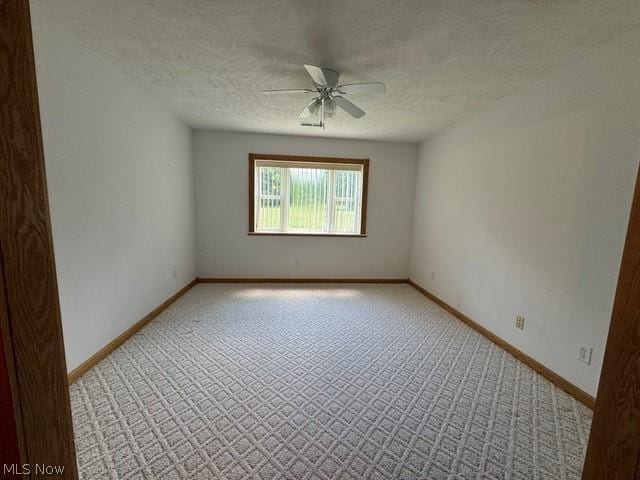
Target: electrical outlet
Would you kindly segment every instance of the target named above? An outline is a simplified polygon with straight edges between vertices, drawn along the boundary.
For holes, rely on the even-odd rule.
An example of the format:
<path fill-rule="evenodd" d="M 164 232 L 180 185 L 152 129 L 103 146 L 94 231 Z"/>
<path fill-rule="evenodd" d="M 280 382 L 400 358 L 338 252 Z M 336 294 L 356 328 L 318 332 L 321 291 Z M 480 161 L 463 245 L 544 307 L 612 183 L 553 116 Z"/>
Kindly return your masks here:
<path fill-rule="evenodd" d="M 174 279 L 177 279 L 177 271 L 178 270 L 174 269 L 172 275 Z"/>
<path fill-rule="evenodd" d="M 430 278 L 433 282 L 435 279 L 435 272 L 431 272 L 430 277 Z"/>
<path fill-rule="evenodd" d="M 522 330 L 524 329 L 524 325 L 525 319 L 523 316 L 516 316 L 515 324 L 518 329 Z"/>
<path fill-rule="evenodd" d="M 579 343 L 578 353 L 577 358 L 582 362 L 588 365 L 592 364 L 591 363 L 592 355 L 593 348 L 589 346 Z"/>

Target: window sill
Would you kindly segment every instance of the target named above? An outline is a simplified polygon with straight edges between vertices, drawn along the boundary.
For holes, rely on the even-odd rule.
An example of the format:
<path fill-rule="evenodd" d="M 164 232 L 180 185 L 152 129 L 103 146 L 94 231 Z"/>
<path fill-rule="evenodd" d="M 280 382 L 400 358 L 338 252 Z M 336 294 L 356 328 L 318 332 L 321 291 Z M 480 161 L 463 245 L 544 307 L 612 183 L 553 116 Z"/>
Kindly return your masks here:
<path fill-rule="evenodd" d="M 248 232 L 248 235 L 255 236 L 288 236 L 311 237 L 335 237 L 358 238 L 363 238 L 367 237 L 367 234 L 342 234 L 320 233 L 305 233 L 283 232 Z"/>

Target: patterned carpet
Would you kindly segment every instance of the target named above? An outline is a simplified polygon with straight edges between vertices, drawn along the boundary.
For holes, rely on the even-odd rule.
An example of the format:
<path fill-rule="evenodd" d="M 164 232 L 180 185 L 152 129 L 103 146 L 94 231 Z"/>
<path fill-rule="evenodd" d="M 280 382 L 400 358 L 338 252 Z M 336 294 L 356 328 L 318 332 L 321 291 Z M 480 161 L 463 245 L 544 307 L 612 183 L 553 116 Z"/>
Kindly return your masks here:
<path fill-rule="evenodd" d="M 83 479 L 461 479 L 562 480 L 579 479 L 592 415 L 590 410 L 406 285 L 197 285 L 175 304 L 70 387 L 80 470 Z"/>

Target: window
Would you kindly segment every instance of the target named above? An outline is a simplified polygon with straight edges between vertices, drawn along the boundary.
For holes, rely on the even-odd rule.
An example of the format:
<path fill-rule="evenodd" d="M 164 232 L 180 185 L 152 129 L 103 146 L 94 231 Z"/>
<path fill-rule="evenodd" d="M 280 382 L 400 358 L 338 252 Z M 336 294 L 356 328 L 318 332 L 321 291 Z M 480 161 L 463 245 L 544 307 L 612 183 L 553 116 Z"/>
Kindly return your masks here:
<path fill-rule="evenodd" d="M 249 234 L 261 234 L 355 236 L 365 236 L 368 165 L 368 159 L 347 159 L 249 154 L 250 219 Z"/>

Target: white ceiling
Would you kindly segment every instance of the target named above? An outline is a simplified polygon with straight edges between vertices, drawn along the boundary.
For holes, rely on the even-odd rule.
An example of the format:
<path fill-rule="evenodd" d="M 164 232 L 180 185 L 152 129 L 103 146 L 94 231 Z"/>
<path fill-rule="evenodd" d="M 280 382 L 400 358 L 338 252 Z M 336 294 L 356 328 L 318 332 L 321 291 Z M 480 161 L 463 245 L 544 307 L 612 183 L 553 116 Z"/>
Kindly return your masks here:
<path fill-rule="evenodd" d="M 592 53 L 600 46 L 634 30 L 640 23 L 640 0 L 202 0 L 32 0 L 32 8 L 39 18 L 61 23 L 88 48 L 95 50 L 164 102 L 190 126 L 214 129 L 408 141 L 418 141 L 444 126 L 482 109 L 560 66 Z M 386 96 L 350 96 L 368 114 L 357 121 L 342 112 L 328 122 L 327 131 L 299 126 L 296 117 L 307 96 L 261 96 L 260 89 L 308 87 L 312 85 L 301 64 L 312 63 L 340 70 L 342 82 L 383 81 L 387 86 Z"/>

